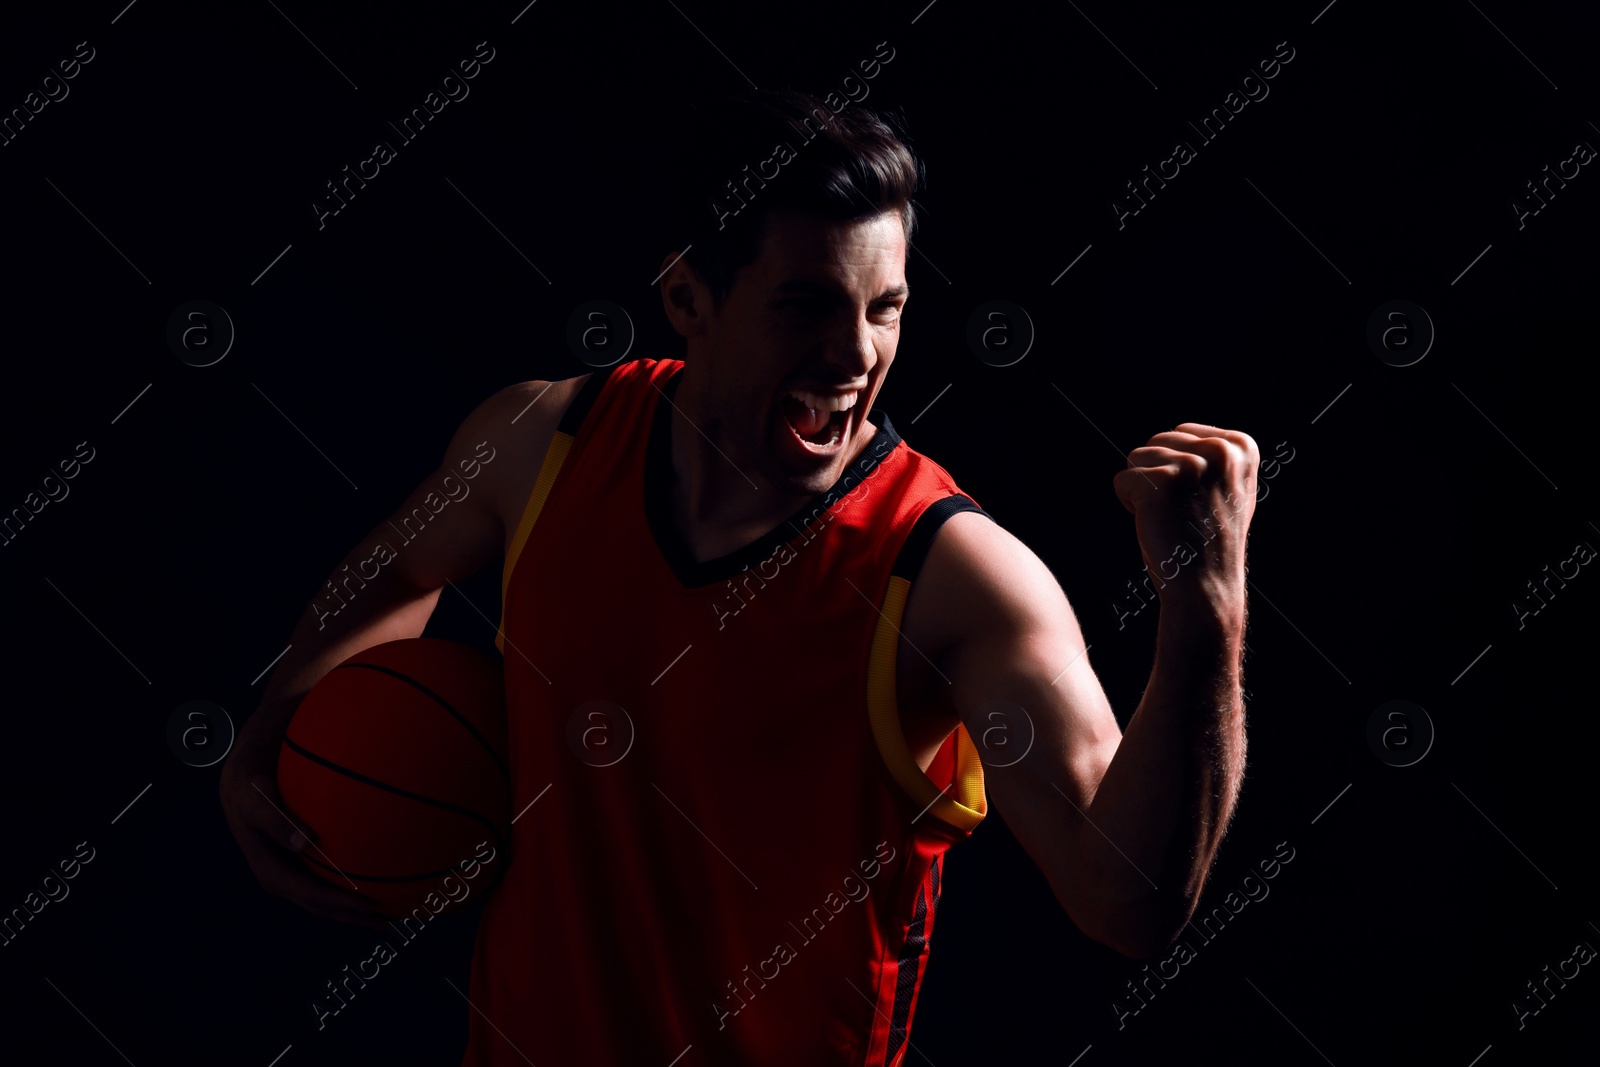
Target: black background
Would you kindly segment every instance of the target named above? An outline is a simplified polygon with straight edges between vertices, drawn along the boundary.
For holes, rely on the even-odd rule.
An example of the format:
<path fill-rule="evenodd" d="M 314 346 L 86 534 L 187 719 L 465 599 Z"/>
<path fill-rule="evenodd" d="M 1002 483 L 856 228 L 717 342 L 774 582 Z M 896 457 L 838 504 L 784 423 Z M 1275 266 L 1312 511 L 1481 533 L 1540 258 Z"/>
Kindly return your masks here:
<path fill-rule="evenodd" d="M 1148 1063 L 1183 1055 L 1247 1064 L 1592 1063 L 1600 982 L 1588 966 L 1520 1030 L 1510 1003 L 1581 940 L 1600 946 L 1593 853 L 1593 622 L 1600 584 L 1587 567 L 1519 630 L 1511 604 L 1526 582 L 1600 537 L 1590 433 L 1597 334 L 1593 246 L 1600 179 L 1588 165 L 1519 230 L 1512 200 L 1583 140 L 1597 146 L 1592 24 L 1567 5 L 1120 5 L 808 5 L 761 11 L 730 3 L 473 5 L 217 6 L 117 1 L 4 19 L 0 108 L 10 110 L 84 39 L 97 55 L 0 155 L 7 335 L 0 507 L 9 512 L 85 439 L 96 457 L 0 554 L 7 617 L 3 911 L 85 840 L 96 858 L 0 955 L 4 1044 L 68 1063 L 218 1063 L 309 1064 L 458 1062 L 468 1008 L 442 978 L 464 987 L 475 913 L 446 919 L 319 1033 L 308 1005 L 326 980 L 369 953 L 370 934 L 310 917 L 258 890 L 215 800 L 218 774 L 174 759 L 163 730 L 177 704 L 201 697 L 243 719 L 301 610 L 339 557 L 433 468 L 459 419 L 503 384 L 586 372 L 563 339 L 571 309 L 594 297 L 621 303 L 639 328 L 634 356 L 682 356 L 650 283 L 674 245 L 653 221 L 652 190 L 694 95 L 755 85 L 828 91 L 886 39 L 895 52 L 866 104 L 902 106 L 929 173 L 900 355 L 879 401 L 905 436 L 1048 562 L 1079 614 L 1097 672 L 1125 722 L 1151 666 L 1155 609 L 1119 622 L 1110 605 L 1141 566 L 1131 521 L 1110 490 L 1124 453 L 1182 420 L 1236 427 L 1289 454 L 1259 505 L 1251 544 L 1250 763 L 1237 818 L 1213 871 L 1205 911 L 1284 841 L 1296 851 L 1270 888 L 1120 1029 L 1111 1005 L 1140 968 L 1079 935 L 997 816 L 953 853 L 907 1063 Z M 421 136 L 319 231 L 310 203 L 484 39 L 496 57 Z M 225 306 L 239 333 L 227 358 L 205 369 L 180 363 L 164 339 L 172 309 L 196 297 Z M 1020 364 L 987 366 L 965 344 L 967 316 L 993 297 L 1026 307 L 1038 337 Z M 1438 734 L 1425 759 L 1402 769 L 1380 762 L 1365 739 L 1369 715 L 1392 698 L 1425 707 Z M 1393 298 L 1424 306 L 1438 337 L 1421 363 L 1389 366 L 1365 342 L 1368 315 Z M 499 591 L 495 569 L 444 593 L 428 634 L 490 645 Z M 1286 40 L 1295 56 L 1212 144 L 1188 129 Z M 1198 157 L 1120 229 L 1110 202 L 1184 139 Z"/>

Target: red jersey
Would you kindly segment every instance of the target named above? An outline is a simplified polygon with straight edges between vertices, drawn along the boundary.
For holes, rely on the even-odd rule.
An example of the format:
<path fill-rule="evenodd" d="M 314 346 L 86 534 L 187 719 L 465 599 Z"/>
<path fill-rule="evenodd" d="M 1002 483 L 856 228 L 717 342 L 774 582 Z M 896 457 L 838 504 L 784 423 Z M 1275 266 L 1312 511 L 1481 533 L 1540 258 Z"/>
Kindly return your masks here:
<path fill-rule="evenodd" d="M 891 1067 L 903 1062 L 939 897 L 942 855 L 977 826 L 987 810 L 981 765 L 963 727 L 950 734 L 926 773 L 919 770 L 903 737 L 894 686 L 898 628 L 907 594 L 938 526 L 952 513 L 978 509 L 942 468 L 906 446 L 882 411 L 869 414 L 877 432 L 835 486 L 762 538 L 717 560 L 696 562 L 671 521 L 670 403 L 683 362 L 643 359 L 592 374 L 559 424 L 504 565 L 502 632 L 515 815 L 511 859 L 481 918 L 472 971 L 466 1065 L 718 1065 Z"/>

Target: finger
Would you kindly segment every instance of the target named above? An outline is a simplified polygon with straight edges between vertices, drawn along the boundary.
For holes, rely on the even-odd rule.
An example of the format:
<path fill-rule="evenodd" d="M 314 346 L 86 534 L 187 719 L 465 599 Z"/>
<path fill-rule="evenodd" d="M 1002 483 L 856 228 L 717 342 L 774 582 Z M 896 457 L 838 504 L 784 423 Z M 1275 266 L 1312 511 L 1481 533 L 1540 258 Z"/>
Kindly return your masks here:
<path fill-rule="evenodd" d="M 1203 437 L 1177 431 L 1170 431 L 1153 436 L 1143 448 L 1160 447 L 1179 452 L 1200 456 L 1213 465 L 1222 465 L 1228 460 L 1230 451 L 1241 446 L 1227 439 L 1213 436 Z M 1245 450 L 1247 459 L 1250 453 Z"/>
<path fill-rule="evenodd" d="M 310 833 L 284 809 L 275 782 L 267 775 L 256 775 L 249 782 L 255 795 L 255 803 L 246 805 L 243 814 L 247 824 L 282 848 L 292 852 L 300 852 L 311 843 Z"/>
<path fill-rule="evenodd" d="M 354 883 L 335 884 L 312 872 L 297 858 L 264 844 L 263 851 L 250 858 L 252 868 L 265 889 L 272 894 L 288 899 L 308 910 L 369 915 L 375 914 L 374 904 L 353 888 Z"/>
<path fill-rule="evenodd" d="M 1174 430 L 1156 434 L 1147 441 L 1145 447 L 1160 446 L 1189 452 L 1196 445 L 1206 440 L 1202 436 Z"/>
<path fill-rule="evenodd" d="M 1146 445 L 1132 451 L 1128 456 L 1130 468 L 1144 472 L 1169 472 L 1173 474 L 1200 474 L 1214 457 L 1205 455 L 1198 451 L 1190 451 L 1161 446 Z"/>
<path fill-rule="evenodd" d="M 1185 422 L 1173 427 L 1173 431 L 1186 433 L 1201 437 L 1227 437 L 1231 438 L 1244 436 L 1238 432 L 1215 426 L 1196 422 Z"/>
<path fill-rule="evenodd" d="M 1259 456 L 1259 449 L 1254 439 L 1247 433 L 1200 423 L 1181 423 L 1173 429 L 1178 432 L 1186 432 L 1197 436 L 1221 438 L 1243 449 L 1249 457 Z"/>
<path fill-rule="evenodd" d="M 349 876 L 340 871 L 312 870 L 292 860 L 285 874 L 294 891 L 294 899 L 300 903 L 337 911 L 373 912 L 374 904 L 361 893 Z"/>
<path fill-rule="evenodd" d="M 1163 444 L 1146 444 L 1130 452 L 1127 457 L 1131 466 L 1160 466 L 1167 463 L 1180 461 L 1186 457 L 1194 457 L 1196 453 L 1185 449 Z"/>
<path fill-rule="evenodd" d="M 1127 476 L 1133 473 L 1131 469 L 1124 469 L 1113 476 L 1113 489 L 1123 507 L 1132 514 L 1138 514 L 1132 500 L 1132 487 Z"/>
<path fill-rule="evenodd" d="M 337 863 L 314 841 L 306 841 L 298 830 L 291 835 L 303 849 L 288 848 L 270 832 L 251 827 L 240 837 L 240 844 L 252 869 L 263 886 L 270 892 L 289 897 L 300 904 L 312 899 L 321 907 L 343 910 L 370 908 L 370 903 L 359 892 L 351 879 L 339 871 Z M 307 866 L 312 862 L 333 870 L 326 879 Z M 338 879 L 337 885 L 328 879 Z"/>
<path fill-rule="evenodd" d="M 293 822 L 262 788 L 263 804 L 256 807 L 256 829 L 257 837 L 247 852 L 247 858 L 264 888 L 309 910 L 347 915 L 374 915 L 372 903 L 357 891 L 353 882 L 341 873 L 340 877 L 350 888 L 332 884 L 305 867 L 306 859 L 314 855 L 325 865 L 338 868 L 314 841 L 309 840 L 303 828 Z M 271 816 L 263 815 L 262 807 L 272 809 Z"/>

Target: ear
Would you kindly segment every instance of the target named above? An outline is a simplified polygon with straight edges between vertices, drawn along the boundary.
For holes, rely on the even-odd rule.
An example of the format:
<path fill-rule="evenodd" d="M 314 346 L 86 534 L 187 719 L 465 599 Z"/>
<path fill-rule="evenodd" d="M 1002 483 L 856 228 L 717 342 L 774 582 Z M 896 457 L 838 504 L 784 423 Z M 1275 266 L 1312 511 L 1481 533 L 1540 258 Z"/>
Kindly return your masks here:
<path fill-rule="evenodd" d="M 676 332 L 686 339 L 706 333 L 712 313 L 712 301 L 709 289 L 681 253 L 673 252 L 664 257 L 659 285 L 665 313 Z"/>

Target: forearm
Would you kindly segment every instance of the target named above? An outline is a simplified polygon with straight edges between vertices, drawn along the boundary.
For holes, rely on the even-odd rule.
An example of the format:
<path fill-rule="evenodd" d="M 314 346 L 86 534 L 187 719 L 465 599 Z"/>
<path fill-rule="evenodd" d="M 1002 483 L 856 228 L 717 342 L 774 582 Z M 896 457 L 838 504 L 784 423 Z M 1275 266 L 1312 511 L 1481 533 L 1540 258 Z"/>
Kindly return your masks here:
<path fill-rule="evenodd" d="M 289 639 L 290 647 L 276 665 L 263 690 L 259 706 L 241 731 L 240 744 L 274 753 L 297 704 L 319 679 L 335 666 L 360 650 L 388 641 L 421 635 L 439 597 L 439 590 L 423 592 L 405 582 L 393 567 L 381 568 L 373 579 L 351 578 L 360 562 L 370 557 L 369 546 L 382 539 L 378 527 L 338 563 L 329 578 L 338 596 L 323 583 L 301 616 Z"/>
<path fill-rule="evenodd" d="M 1210 866 L 1232 814 L 1243 773 L 1246 746 L 1241 685 L 1244 614 L 1243 599 L 1194 594 L 1175 597 L 1162 603 L 1154 667 L 1144 694 L 1086 810 L 1087 820 L 1077 827 L 1076 849 L 1086 894 L 1094 900 L 1091 909 L 1114 944 L 1158 948 L 1176 934 L 1192 913 Z"/>

